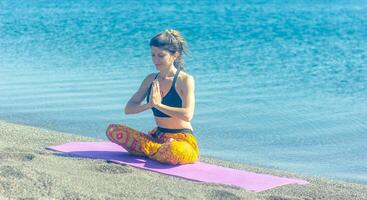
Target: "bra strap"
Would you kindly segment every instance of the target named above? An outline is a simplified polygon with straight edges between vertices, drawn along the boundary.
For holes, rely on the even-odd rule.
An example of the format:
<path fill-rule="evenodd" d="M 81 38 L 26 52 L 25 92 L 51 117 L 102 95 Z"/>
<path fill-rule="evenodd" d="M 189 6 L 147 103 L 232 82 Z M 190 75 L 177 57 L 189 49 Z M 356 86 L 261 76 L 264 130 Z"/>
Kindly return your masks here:
<path fill-rule="evenodd" d="M 157 79 L 157 78 L 159 74 L 159 72 L 158 72 L 154 79 L 154 80 Z"/>

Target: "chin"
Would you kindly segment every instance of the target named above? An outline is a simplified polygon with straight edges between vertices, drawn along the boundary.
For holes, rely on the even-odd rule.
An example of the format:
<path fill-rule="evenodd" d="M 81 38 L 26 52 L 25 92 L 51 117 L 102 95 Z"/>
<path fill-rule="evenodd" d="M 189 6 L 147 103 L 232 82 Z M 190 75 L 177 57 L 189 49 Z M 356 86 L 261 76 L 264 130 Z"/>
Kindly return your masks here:
<path fill-rule="evenodd" d="M 163 69 L 165 67 L 161 65 L 155 65 L 156 69 L 159 70 Z"/>

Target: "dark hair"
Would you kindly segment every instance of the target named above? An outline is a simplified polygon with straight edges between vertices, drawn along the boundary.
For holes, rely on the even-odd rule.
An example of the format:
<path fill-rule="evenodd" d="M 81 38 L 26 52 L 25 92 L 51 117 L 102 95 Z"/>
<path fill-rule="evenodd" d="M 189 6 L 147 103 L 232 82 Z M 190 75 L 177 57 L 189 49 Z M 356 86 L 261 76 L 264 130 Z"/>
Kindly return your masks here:
<path fill-rule="evenodd" d="M 168 29 L 168 30 L 163 31 L 154 36 L 150 41 L 150 46 L 158 47 L 171 53 L 171 54 L 175 54 L 177 51 L 179 54 L 177 58 L 174 62 L 174 66 L 178 69 L 183 69 L 184 60 L 183 59 L 183 54 L 187 54 L 188 47 L 184 39 L 178 31 L 172 29 Z"/>

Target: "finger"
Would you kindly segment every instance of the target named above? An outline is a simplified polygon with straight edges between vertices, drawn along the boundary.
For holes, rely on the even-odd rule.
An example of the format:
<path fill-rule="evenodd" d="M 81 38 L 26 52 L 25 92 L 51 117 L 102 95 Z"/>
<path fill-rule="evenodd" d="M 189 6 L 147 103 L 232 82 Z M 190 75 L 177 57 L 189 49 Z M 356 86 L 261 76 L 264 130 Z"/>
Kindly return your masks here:
<path fill-rule="evenodd" d="M 160 91 L 159 82 L 157 81 L 156 85 L 156 89 L 157 93 L 159 93 L 160 95 Z"/>
<path fill-rule="evenodd" d="M 157 81 L 155 81 L 153 85 L 154 89 L 155 92 L 157 89 Z"/>
<path fill-rule="evenodd" d="M 153 87 L 153 94 L 156 95 L 157 93 L 157 89 L 156 82 L 154 82 Z"/>
<path fill-rule="evenodd" d="M 151 96 L 154 92 L 154 84 L 152 84 L 152 86 L 150 92 Z"/>
<path fill-rule="evenodd" d="M 159 82 L 157 80 L 156 85 L 155 89 L 156 87 L 156 93 L 159 94 L 160 94 Z"/>
<path fill-rule="evenodd" d="M 154 83 L 153 83 L 151 88 L 150 95 L 150 99 L 151 99 L 154 93 Z"/>

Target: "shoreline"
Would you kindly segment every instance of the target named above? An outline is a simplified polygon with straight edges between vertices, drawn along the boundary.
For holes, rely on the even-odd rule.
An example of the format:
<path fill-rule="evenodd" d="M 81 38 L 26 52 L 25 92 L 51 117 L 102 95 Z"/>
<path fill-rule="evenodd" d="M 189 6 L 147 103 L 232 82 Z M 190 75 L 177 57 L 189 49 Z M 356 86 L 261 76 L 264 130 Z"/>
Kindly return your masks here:
<path fill-rule="evenodd" d="M 217 184 L 201 183 L 165 175 L 124 165 L 115 164 L 104 161 L 62 156 L 44 148 L 73 141 L 104 141 L 100 139 L 86 137 L 8 122 L 0 121 L 0 199 L 34 198 L 39 199 L 122 199 L 228 199 L 367 199 L 367 185 L 315 177 L 301 175 L 284 171 L 248 165 L 229 161 L 219 160 L 203 156 L 200 160 L 209 163 L 254 172 L 301 179 L 308 181 L 309 185 L 287 185 L 257 193 L 250 192 L 240 188 Z"/>

